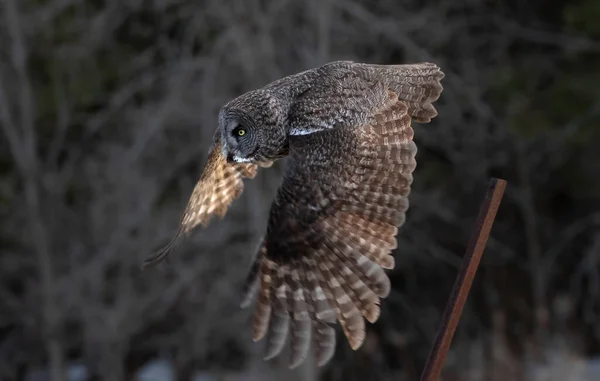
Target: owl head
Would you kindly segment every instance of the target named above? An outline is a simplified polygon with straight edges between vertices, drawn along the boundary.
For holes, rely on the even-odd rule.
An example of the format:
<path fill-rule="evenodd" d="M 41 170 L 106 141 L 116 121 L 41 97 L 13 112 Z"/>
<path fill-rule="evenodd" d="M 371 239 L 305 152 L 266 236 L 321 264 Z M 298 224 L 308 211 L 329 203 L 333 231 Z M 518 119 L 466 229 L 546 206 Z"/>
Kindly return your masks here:
<path fill-rule="evenodd" d="M 255 90 L 242 95 L 223 106 L 219 114 L 219 128 L 221 132 L 221 137 L 223 153 L 228 162 L 247 163 L 262 161 L 275 158 L 287 144 L 286 125 L 287 121 L 285 109 L 275 95 L 265 90 Z"/>

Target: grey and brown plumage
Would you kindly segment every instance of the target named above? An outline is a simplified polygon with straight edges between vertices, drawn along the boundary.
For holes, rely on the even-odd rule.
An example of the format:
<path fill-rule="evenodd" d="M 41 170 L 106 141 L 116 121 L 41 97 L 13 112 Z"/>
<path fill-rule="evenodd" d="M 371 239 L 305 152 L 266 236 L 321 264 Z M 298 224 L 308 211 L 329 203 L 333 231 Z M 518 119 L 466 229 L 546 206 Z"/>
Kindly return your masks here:
<path fill-rule="evenodd" d="M 396 246 L 396 233 L 405 220 L 417 149 L 413 139 L 412 120 L 426 124 L 438 114 L 432 104 L 441 94 L 443 73 L 436 65 L 429 63 L 406 65 L 379 65 L 337 61 L 274 81 L 262 88 L 242 95 L 225 105 L 219 113 L 219 124 L 206 166 L 185 210 L 176 238 L 166 247 L 147 260 L 148 265 L 165 257 L 178 240 L 198 225 L 205 225 L 213 214 L 224 215 L 229 205 L 243 190 L 242 178 L 253 178 L 258 166 L 267 166 L 279 158 L 288 157 L 288 166 L 270 211 L 267 229 L 244 286 L 245 295 L 242 306 L 250 306 L 253 295 L 258 293 L 252 324 L 255 342 L 266 336 L 266 358 L 272 358 L 281 352 L 289 335 L 291 351 L 290 367 L 301 364 L 308 354 L 312 341 L 318 365 L 326 364 L 334 354 L 335 340 L 334 323 L 339 322 L 352 349 L 358 349 L 365 339 L 365 319 L 373 324 L 380 316 L 380 300 L 389 294 L 391 286 L 384 269 L 394 269 L 394 259 L 391 253 Z"/>

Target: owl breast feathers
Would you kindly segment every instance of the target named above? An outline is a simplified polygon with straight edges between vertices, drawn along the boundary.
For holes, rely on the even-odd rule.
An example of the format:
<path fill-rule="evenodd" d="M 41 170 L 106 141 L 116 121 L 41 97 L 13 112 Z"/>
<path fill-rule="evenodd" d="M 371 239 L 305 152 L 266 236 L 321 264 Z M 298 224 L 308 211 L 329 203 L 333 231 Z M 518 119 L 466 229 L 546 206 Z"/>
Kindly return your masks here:
<path fill-rule="evenodd" d="M 284 132 L 285 139 L 276 139 L 278 147 L 268 147 L 270 152 L 239 163 L 224 155 L 231 150 L 225 125 L 219 125 L 204 169 L 185 210 L 177 234 L 167 246 L 147 259 L 145 264 L 156 263 L 167 255 L 178 241 L 198 225 L 205 226 L 213 215 L 223 216 L 229 206 L 243 191 L 243 179 L 255 177 L 258 166 L 267 167 L 281 157 L 288 157 L 288 166 L 271 208 L 266 232 L 245 283 L 243 307 L 249 306 L 257 294 L 252 325 L 255 342 L 266 336 L 266 360 L 281 353 L 288 335 L 290 339 L 290 367 L 299 366 L 307 356 L 312 342 L 317 362 L 322 367 L 334 354 L 336 339 L 334 327 L 339 322 L 351 348 L 357 350 L 365 340 L 365 319 L 373 324 L 380 315 L 380 300 L 390 294 L 390 281 L 384 270 L 394 268 L 394 257 L 390 254 L 396 247 L 396 233 L 405 220 L 417 151 L 410 120 L 427 123 L 438 114 L 432 104 L 443 92 L 440 82 L 444 75 L 436 65 L 429 63 L 402 65 L 377 65 L 338 61 L 277 80 L 262 88 L 236 98 L 223 110 L 236 109 L 233 133 L 241 135 L 239 124 L 250 123 L 263 134 L 251 141 L 257 151 L 272 143 L 268 132 L 277 128 Z"/>

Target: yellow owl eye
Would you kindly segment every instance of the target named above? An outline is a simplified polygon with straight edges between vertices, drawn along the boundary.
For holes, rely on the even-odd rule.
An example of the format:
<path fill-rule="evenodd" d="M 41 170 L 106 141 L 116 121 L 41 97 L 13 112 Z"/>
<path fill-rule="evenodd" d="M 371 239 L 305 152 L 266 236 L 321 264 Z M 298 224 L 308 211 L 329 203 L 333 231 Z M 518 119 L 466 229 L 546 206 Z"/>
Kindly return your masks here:
<path fill-rule="evenodd" d="M 239 129 L 237 132 L 237 135 L 240 136 L 244 136 L 246 133 L 247 132 L 243 129 Z"/>

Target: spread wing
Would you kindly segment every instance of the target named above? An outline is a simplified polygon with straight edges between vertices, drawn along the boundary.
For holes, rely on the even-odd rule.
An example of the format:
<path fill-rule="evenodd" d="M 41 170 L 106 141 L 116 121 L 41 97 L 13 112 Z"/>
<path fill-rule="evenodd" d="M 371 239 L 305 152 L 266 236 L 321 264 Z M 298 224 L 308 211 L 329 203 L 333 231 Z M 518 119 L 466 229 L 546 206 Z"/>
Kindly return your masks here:
<path fill-rule="evenodd" d="M 253 318 L 253 337 L 256 342 L 266 335 L 266 360 L 280 354 L 289 332 L 291 343 L 290 368 L 299 365 L 306 357 L 312 340 L 318 365 L 326 364 L 334 354 L 335 342 L 334 323 L 339 322 L 352 349 L 359 349 L 365 338 L 365 319 L 372 323 L 378 319 L 380 313 L 379 302 L 390 292 L 390 282 L 384 270 L 394 268 L 394 259 L 390 254 L 396 246 L 396 233 L 405 220 L 417 149 L 413 141 L 409 103 L 398 99 L 398 94 L 388 89 L 387 98 L 364 124 L 351 127 L 343 126 L 290 137 L 290 158 L 284 179 L 271 209 L 267 232 L 245 285 L 246 298 L 241 306 L 247 306 L 252 295 L 259 290 Z"/>
<path fill-rule="evenodd" d="M 271 161 L 259 163 L 228 163 L 222 152 L 220 136 L 217 130 L 214 141 L 209 150 L 208 159 L 201 175 L 194 189 L 182 216 L 178 230 L 172 240 L 164 247 L 147 258 L 144 262 L 144 267 L 157 263 L 166 257 L 174 248 L 182 237 L 198 226 L 207 226 L 212 217 L 216 215 L 222 218 L 226 213 L 231 203 L 240 196 L 244 189 L 243 178 L 254 178 L 257 172 L 258 166 L 267 167 L 272 165 Z"/>

